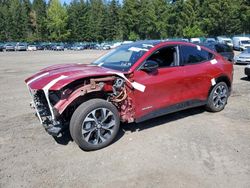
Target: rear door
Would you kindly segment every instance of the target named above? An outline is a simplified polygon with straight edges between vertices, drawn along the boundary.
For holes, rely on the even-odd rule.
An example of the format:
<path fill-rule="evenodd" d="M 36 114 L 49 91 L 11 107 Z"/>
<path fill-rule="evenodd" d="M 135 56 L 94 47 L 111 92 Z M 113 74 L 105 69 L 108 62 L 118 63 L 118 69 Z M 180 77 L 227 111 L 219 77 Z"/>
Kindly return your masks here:
<path fill-rule="evenodd" d="M 206 100 L 208 95 L 208 92 L 211 86 L 211 80 L 212 76 L 210 74 L 212 66 L 211 65 L 211 61 L 213 57 L 213 54 L 203 49 L 199 46 L 198 45 L 194 46 L 186 45 L 181 45 L 180 48 L 181 61 L 180 62 L 181 68 L 181 72 L 184 76 L 183 75 L 182 86 L 182 92 L 185 93 L 185 99 L 183 98 L 186 101 L 190 100 L 191 101 L 197 101 L 197 102 Z"/>

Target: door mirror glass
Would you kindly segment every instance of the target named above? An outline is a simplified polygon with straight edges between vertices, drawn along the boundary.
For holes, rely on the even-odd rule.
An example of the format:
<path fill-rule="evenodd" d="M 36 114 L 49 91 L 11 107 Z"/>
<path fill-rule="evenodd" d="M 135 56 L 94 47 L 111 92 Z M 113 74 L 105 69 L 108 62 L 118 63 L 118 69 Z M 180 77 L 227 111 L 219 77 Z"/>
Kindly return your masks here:
<path fill-rule="evenodd" d="M 159 66 L 157 62 L 152 60 L 147 60 L 143 66 L 142 66 L 141 70 L 143 70 L 147 72 L 151 72 L 156 70 Z"/>

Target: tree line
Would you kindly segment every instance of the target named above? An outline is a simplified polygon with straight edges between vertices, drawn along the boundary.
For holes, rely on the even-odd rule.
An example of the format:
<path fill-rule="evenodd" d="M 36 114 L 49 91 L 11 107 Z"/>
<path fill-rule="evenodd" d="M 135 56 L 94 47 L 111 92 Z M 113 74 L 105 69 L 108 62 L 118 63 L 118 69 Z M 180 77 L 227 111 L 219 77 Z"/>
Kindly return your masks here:
<path fill-rule="evenodd" d="M 125 0 L 121 1 L 117 0 L 73 0 L 68 4 L 61 4 L 59 0 L 52 0 L 48 1 L 44 0 L 0 0 L 0 41 L 72 41 L 98 41 L 125 40 L 152 39 L 161 39 L 173 37 L 185 37 L 185 38 L 205 36 L 232 35 L 242 33 L 250 33 L 250 0 Z"/>

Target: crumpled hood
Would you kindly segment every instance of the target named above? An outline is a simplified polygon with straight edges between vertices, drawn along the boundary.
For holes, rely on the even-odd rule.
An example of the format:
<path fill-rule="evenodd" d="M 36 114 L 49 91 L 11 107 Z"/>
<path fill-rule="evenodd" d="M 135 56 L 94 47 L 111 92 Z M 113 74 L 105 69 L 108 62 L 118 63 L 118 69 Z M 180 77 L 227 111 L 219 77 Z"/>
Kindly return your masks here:
<path fill-rule="evenodd" d="M 32 76 L 26 79 L 25 81 L 29 88 L 34 89 L 43 89 L 44 87 L 48 88 L 48 86 L 50 90 L 58 90 L 62 88 L 72 82 L 76 80 L 89 77 L 104 76 L 113 75 L 116 73 L 121 73 L 121 72 L 106 68 L 97 66 L 95 65 L 73 64 L 58 64 L 60 65 L 56 65 L 48 67 L 39 71 L 39 72 Z"/>

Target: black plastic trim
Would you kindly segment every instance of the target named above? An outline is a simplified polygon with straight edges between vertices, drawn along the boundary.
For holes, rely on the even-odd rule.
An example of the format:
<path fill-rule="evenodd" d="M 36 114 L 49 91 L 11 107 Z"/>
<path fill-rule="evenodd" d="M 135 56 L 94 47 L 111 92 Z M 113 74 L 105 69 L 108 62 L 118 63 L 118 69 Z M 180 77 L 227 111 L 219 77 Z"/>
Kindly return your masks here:
<path fill-rule="evenodd" d="M 168 114 L 183 110 L 200 106 L 207 104 L 207 101 L 198 100 L 194 99 L 195 100 L 190 100 L 180 103 L 173 105 L 160 109 L 154 111 L 150 113 L 135 120 L 136 124 L 137 123 L 151 119 L 157 117 Z"/>

